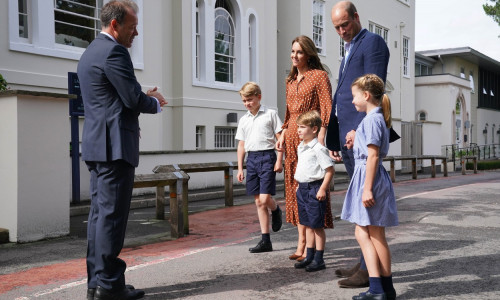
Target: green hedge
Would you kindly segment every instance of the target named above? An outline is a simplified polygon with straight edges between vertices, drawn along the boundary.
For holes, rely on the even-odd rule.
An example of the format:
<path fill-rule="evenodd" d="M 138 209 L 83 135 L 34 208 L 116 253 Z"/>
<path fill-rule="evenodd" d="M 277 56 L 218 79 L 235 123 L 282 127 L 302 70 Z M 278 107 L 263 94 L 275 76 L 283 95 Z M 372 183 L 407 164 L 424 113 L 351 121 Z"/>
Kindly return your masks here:
<path fill-rule="evenodd" d="M 3 91 L 8 89 L 8 85 L 6 81 L 0 73 L 0 91 Z"/>
<path fill-rule="evenodd" d="M 497 160 L 493 161 L 478 161 L 477 164 L 477 169 L 480 170 L 485 170 L 500 169 L 500 160 Z M 466 169 L 469 170 L 473 170 L 473 162 L 467 162 L 466 165 Z"/>

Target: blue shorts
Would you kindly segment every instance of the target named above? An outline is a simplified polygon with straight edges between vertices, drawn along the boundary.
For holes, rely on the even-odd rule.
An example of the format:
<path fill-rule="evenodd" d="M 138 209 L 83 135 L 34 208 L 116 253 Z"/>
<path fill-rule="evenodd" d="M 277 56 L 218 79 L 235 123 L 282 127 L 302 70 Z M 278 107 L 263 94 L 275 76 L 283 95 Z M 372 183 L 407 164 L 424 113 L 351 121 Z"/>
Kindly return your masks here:
<path fill-rule="evenodd" d="M 306 226 L 310 228 L 324 228 L 325 222 L 326 204 L 328 200 L 329 202 L 329 197 L 323 201 L 319 201 L 316 197 L 317 193 L 323 182 L 323 180 L 318 180 L 313 182 L 299 183 L 296 195 L 297 195 L 297 201 L 299 218 L 300 224 Z"/>
<path fill-rule="evenodd" d="M 247 195 L 251 195 L 268 194 L 275 195 L 276 185 L 276 173 L 273 169 L 277 159 L 277 156 L 274 150 L 265 150 L 263 151 L 252 151 L 248 152 L 246 165 L 247 171 L 246 187 Z"/>

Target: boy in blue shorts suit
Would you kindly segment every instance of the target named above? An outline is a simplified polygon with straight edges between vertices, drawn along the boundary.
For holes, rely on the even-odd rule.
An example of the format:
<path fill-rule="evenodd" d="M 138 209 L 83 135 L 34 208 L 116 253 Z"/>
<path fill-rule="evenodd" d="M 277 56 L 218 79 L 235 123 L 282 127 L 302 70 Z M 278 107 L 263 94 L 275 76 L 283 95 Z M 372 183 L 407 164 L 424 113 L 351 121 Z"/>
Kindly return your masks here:
<path fill-rule="evenodd" d="M 300 223 L 306 227 L 306 239 L 307 255 L 305 259 L 295 264 L 295 268 L 299 269 L 304 268 L 309 272 L 319 271 L 326 268 L 323 258 L 326 237 L 324 229 L 326 209 L 326 202 L 330 201 L 329 192 L 329 186 L 334 174 L 334 164 L 329 155 L 328 149 L 323 146 L 318 142 L 317 137 L 322 121 L 319 112 L 315 111 L 310 111 L 300 115 L 297 119 L 298 130 L 298 134 L 302 141 L 298 147 L 298 159 L 296 171 L 294 177 L 298 183 L 297 196 L 297 203 Z"/>
<path fill-rule="evenodd" d="M 281 130 L 282 123 L 276 111 L 267 108 L 260 104 L 261 98 L 261 91 L 259 86 L 253 82 L 247 82 L 239 92 L 244 105 L 248 111 L 245 115 L 240 118 L 235 139 L 239 140 L 237 149 L 238 167 L 238 171 L 237 178 L 240 183 L 244 181 L 243 164 L 246 152 L 248 154 L 246 166 L 247 170 L 246 190 L 248 195 L 254 195 L 262 236 L 262 238 L 256 246 L 249 249 L 251 253 L 269 252 L 273 250 L 269 230 L 269 214 L 268 210 L 271 210 L 272 216 L 272 228 L 274 232 L 278 231 L 282 225 L 282 211 L 271 196 L 275 195 L 276 185 L 276 172 L 282 172 L 282 166 L 283 152 L 276 153 L 274 149 Z"/>

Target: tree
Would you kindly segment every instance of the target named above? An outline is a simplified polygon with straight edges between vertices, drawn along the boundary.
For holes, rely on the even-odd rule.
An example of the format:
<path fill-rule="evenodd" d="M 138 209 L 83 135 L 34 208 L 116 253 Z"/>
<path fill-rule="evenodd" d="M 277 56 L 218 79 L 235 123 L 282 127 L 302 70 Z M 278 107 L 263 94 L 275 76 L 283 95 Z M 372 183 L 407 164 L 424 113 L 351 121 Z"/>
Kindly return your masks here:
<path fill-rule="evenodd" d="M 492 5 L 487 4 L 483 4 L 483 8 L 485 12 L 488 16 L 491 16 L 494 20 L 496 22 L 500 25 L 500 0 L 490 0 L 488 1 L 492 3 Z"/>

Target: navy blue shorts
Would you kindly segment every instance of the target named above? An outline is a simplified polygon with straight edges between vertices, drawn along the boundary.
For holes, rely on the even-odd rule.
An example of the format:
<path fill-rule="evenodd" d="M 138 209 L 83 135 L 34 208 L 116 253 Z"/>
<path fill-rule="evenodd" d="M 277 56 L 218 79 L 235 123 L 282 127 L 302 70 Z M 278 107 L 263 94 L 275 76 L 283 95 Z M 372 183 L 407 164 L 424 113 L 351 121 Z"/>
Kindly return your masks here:
<path fill-rule="evenodd" d="M 318 181 L 304 183 L 300 183 L 296 194 L 297 196 L 297 201 L 300 224 L 306 226 L 310 228 L 324 228 L 325 222 L 326 204 L 328 200 L 329 202 L 329 197 L 322 201 L 317 200 L 316 195 L 324 180 L 316 180 Z"/>
<path fill-rule="evenodd" d="M 247 195 L 251 195 L 268 194 L 275 195 L 276 185 L 276 173 L 273 169 L 277 159 L 277 156 L 274 150 L 266 150 L 264 151 L 252 151 L 248 152 L 246 165 L 247 171 L 246 187 Z"/>

